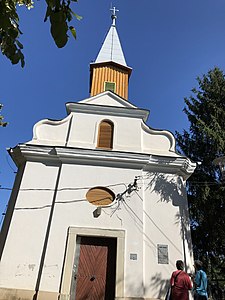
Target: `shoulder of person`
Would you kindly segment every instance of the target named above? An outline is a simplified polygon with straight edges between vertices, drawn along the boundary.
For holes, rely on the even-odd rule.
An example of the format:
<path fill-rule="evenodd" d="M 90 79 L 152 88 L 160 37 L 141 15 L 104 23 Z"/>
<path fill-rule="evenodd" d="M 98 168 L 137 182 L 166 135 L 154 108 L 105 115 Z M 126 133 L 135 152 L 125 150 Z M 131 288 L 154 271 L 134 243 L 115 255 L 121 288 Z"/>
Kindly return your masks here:
<path fill-rule="evenodd" d="M 200 273 L 198 273 L 205 277 L 207 277 L 206 272 L 203 270 L 199 270 Z"/>
<path fill-rule="evenodd" d="M 174 270 L 172 274 L 175 275 L 180 271 L 176 270 L 175 271 Z"/>

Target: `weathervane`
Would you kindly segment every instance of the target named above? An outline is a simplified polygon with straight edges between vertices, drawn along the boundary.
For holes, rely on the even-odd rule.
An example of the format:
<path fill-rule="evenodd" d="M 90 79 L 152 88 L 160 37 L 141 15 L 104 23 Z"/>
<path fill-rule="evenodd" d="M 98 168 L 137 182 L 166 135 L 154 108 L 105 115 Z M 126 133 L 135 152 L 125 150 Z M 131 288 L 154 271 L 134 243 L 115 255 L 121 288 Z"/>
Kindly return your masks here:
<path fill-rule="evenodd" d="M 113 24 L 112 22 L 113 27 L 114 26 L 117 25 L 115 23 L 117 16 L 116 17 L 116 12 L 120 11 L 114 7 L 113 7 L 109 10 L 112 11 L 112 16 L 111 16 Z"/>

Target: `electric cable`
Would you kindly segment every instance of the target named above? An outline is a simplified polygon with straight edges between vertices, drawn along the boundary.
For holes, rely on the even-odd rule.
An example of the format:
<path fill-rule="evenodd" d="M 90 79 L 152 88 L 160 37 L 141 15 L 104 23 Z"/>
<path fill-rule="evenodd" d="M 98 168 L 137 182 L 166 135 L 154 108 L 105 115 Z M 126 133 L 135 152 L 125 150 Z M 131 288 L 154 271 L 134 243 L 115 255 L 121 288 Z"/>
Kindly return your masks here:
<path fill-rule="evenodd" d="M 84 187 L 70 188 L 68 187 L 57 189 L 58 192 L 62 191 L 66 191 L 81 190 L 90 189 L 94 187 L 92 186 L 88 186 L 90 187 Z M 21 191 L 55 191 L 55 189 L 47 188 L 22 188 L 18 190 Z M 112 184 L 104 185 L 104 187 L 113 187 L 122 185 L 126 187 L 127 189 L 127 184 L 129 183 L 125 183 L 121 182 L 121 183 Z M 12 188 L 4 187 L 0 187 L 0 190 L 4 190 L 11 191 L 14 189 Z M 100 186 L 102 185 L 98 185 L 96 186 Z"/>

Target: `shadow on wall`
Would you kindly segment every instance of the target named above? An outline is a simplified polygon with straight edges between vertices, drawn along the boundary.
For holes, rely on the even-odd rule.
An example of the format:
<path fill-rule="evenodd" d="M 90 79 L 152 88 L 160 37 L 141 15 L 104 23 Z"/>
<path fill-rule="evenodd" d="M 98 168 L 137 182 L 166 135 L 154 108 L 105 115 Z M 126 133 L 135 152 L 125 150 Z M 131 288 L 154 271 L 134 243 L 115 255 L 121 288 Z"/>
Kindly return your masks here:
<path fill-rule="evenodd" d="M 133 284 L 129 286 L 128 286 L 127 290 L 128 292 L 128 296 L 134 297 L 135 294 L 136 298 L 131 298 L 134 299 L 144 299 L 144 294 L 146 297 L 146 293 L 149 289 L 157 291 L 156 293 L 151 295 L 151 299 L 165 299 L 165 296 L 167 292 L 169 285 L 169 278 L 168 280 L 162 279 L 162 277 L 160 273 L 156 273 L 151 279 L 151 284 L 150 282 L 145 286 L 142 284 L 136 285 L 138 284 Z M 138 298 L 137 294 L 138 295 L 143 295 Z"/>
<path fill-rule="evenodd" d="M 149 181 L 147 188 L 155 192 L 160 195 L 160 200 L 164 202 L 170 202 L 172 201 L 173 206 L 178 206 L 184 201 L 185 191 L 182 187 L 183 187 L 183 183 L 181 178 L 179 177 L 181 176 L 173 176 L 161 173 L 156 173 L 158 172 L 152 173 L 148 172 L 146 178 L 150 180 Z"/>
<path fill-rule="evenodd" d="M 154 289 L 154 290 L 158 291 L 157 299 L 164 299 L 164 298 L 169 287 L 169 283 L 170 279 L 167 280 L 163 279 L 162 278 L 161 273 L 156 273 L 155 276 L 152 276 L 151 281 L 150 287 L 153 287 Z"/>
<path fill-rule="evenodd" d="M 192 245 L 190 233 L 190 224 L 188 206 L 186 195 L 186 188 L 181 176 L 170 176 L 165 174 L 159 173 L 147 173 L 147 177 L 149 181 L 147 188 L 148 189 L 157 193 L 160 197 L 160 201 L 165 202 L 172 202 L 173 205 L 179 207 L 179 211 L 176 215 L 176 223 L 181 222 L 181 233 L 183 240 L 187 241 L 189 251 L 192 251 Z"/>
<path fill-rule="evenodd" d="M 156 246 L 154 242 L 150 238 L 143 230 L 143 222 L 138 216 L 136 213 L 129 205 L 125 200 L 122 204 L 124 206 L 122 206 L 127 212 L 134 221 L 136 227 L 143 236 L 145 240 L 147 246 L 153 251 L 153 256 L 154 254 L 154 250 Z M 177 246 L 164 232 L 158 225 L 156 221 L 148 214 L 144 211 L 145 216 L 147 217 L 152 224 L 156 227 L 158 231 L 162 233 L 168 242 L 182 255 L 182 251 L 181 253 L 180 250 Z M 169 259 L 170 263 L 174 268 L 175 270 L 175 262 L 174 262 Z M 143 201 L 142 197 L 136 192 L 136 194 L 141 201 Z"/>

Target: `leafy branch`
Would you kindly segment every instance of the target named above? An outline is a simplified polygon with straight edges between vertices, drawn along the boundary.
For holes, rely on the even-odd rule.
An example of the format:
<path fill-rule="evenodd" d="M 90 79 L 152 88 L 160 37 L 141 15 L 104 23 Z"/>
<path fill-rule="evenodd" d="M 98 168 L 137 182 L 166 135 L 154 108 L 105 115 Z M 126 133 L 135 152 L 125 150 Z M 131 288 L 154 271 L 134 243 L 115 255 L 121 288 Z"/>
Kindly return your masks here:
<path fill-rule="evenodd" d="M 0 117 L 0 126 L 2 127 L 6 127 L 8 123 L 3 121 L 4 119 L 4 118 L 1 114 Z M 2 103 L 1 105 L 0 103 L 0 113 L 3 107 Z"/>
<path fill-rule="evenodd" d="M 24 54 L 22 52 L 23 48 L 23 44 L 19 40 L 22 33 L 19 27 L 19 17 L 17 11 L 18 6 L 25 5 L 29 9 L 33 8 L 34 1 L 30 0 L 0 0 L 0 47 L 2 54 L 6 56 L 10 60 L 12 64 L 16 64 L 20 62 L 23 68 L 25 64 Z M 75 39 L 76 37 L 76 32 L 75 27 L 69 24 L 74 18 L 78 20 L 82 20 L 82 17 L 76 14 L 71 8 L 71 2 L 77 2 L 77 0 L 45 0 L 47 7 L 45 16 L 44 21 L 49 20 L 51 25 L 51 34 L 58 48 L 62 48 L 67 44 L 69 35 L 68 36 L 69 31 Z"/>

